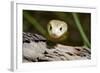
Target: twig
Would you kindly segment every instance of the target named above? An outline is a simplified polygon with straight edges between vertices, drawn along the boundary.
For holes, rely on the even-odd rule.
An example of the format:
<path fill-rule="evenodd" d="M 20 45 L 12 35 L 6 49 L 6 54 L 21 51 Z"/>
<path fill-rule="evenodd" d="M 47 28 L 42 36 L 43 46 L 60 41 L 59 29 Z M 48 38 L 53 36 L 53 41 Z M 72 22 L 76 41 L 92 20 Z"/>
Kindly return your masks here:
<path fill-rule="evenodd" d="M 84 32 L 80 22 L 76 13 L 72 13 L 72 15 L 75 21 L 77 27 L 83 39 L 85 45 L 90 48 L 90 44 L 86 35 L 85 32 Z"/>

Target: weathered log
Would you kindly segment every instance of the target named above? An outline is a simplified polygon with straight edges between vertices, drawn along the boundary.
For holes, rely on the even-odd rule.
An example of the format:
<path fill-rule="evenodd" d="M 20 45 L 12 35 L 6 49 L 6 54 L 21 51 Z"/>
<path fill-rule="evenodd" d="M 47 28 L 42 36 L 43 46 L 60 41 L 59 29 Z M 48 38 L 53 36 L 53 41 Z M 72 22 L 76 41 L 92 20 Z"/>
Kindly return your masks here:
<path fill-rule="evenodd" d="M 27 33 L 23 33 L 23 62 L 40 62 L 45 61 L 43 62 L 50 61 L 64 61 L 68 60 L 66 61 L 71 60 L 82 60 L 91 59 L 91 50 L 87 48 L 84 47 L 68 46 L 60 44 L 55 45 L 54 47 L 50 49 L 49 47 L 48 49 L 48 44 L 46 43 L 46 39 L 42 36 L 37 34 Z"/>

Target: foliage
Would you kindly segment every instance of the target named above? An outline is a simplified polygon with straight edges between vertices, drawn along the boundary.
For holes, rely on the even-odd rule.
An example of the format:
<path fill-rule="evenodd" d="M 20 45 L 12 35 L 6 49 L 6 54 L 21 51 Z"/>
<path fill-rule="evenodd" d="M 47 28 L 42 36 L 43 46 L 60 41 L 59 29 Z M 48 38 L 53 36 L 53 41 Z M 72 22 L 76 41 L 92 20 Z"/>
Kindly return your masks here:
<path fill-rule="evenodd" d="M 86 13 L 80 13 L 64 12 L 58 12 L 42 11 L 37 11 L 23 10 L 23 31 L 32 32 L 38 32 L 47 38 L 48 38 L 48 35 L 46 27 L 48 23 L 51 19 L 56 19 L 65 21 L 68 25 L 69 37 L 66 41 L 67 45 L 85 45 L 85 46 L 90 48 L 90 41 L 91 43 L 90 38 L 91 40 L 90 35 L 91 35 L 90 32 L 90 14 Z"/>

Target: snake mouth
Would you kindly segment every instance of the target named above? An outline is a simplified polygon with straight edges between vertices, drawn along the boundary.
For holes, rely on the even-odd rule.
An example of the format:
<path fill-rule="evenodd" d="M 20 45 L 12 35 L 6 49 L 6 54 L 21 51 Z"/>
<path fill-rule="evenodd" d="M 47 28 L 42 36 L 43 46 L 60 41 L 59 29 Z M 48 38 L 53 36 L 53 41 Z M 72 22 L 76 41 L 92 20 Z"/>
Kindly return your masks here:
<path fill-rule="evenodd" d="M 59 37 L 59 36 L 55 34 L 53 34 L 49 36 L 53 37 L 51 38 L 58 39 Z"/>

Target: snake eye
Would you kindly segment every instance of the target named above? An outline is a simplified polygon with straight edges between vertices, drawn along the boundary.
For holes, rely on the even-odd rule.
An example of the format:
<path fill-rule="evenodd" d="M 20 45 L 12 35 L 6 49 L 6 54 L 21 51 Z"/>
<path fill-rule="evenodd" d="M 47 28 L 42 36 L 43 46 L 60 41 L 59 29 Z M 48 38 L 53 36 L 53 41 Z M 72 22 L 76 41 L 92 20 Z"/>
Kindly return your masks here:
<path fill-rule="evenodd" d="M 50 30 L 52 30 L 52 26 L 50 26 Z"/>
<path fill-rule="evenodd" d="M 62 27 L 60 27 L 60 32 L 62 29 Z"/>

